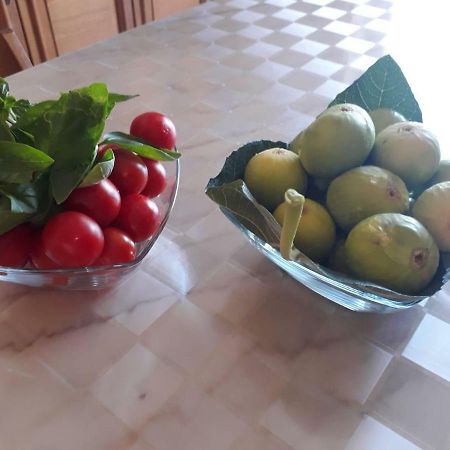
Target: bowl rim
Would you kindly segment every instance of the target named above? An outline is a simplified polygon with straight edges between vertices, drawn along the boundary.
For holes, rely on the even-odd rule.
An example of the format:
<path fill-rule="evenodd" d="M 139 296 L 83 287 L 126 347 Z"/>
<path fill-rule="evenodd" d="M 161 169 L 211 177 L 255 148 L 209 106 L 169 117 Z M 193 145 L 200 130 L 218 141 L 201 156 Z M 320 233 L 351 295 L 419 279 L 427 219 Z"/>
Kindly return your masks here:
<path fill-rule="evenodd" d="M 141 263 L 147 255 L 166 225 L 175 203 L 179 188 L 180 178 L 180 159 L 174 160 L 171 164 L 175 163 L 175 182 L 171 191 L 167 210 L 157 229 L 148 241 L 144 241 L 145 243 L 139 254 L 134 260 L 124 263 L 102 266 L 94 266 L 67 268 L 55 269 L 37 269 L 32 267 L 20 268 L 15 268 L 4 266 L 0 266 L 0 274 L 10 275 L 19 274 L 60 274 L 73 275 L 94 273 L 109 270 L 121 270 L 134 267 Z"/>

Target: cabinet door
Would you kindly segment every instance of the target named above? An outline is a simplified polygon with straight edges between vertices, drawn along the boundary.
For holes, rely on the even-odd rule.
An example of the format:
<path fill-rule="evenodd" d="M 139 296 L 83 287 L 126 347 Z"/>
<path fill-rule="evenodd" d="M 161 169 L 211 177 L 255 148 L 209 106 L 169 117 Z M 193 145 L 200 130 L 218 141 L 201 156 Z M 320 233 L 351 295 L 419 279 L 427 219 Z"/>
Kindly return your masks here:
<path fill-rule="evenodd" d="M 87 1 L 73 0 L 46 0 L 46 3 L 51 23 L 58 54 L 61 54 L 87 46 L 99 40 L 107 38 L 116 34 L 119 32 L 117 9 L 115 0 L 91 0 Z"/>
<path fill-rule="evenodd" d="M 31 66 L 31 62 L 28 54 L 27 47 L 18 12 L 15 2 L 7 2 L 0 0 L 0 76 L 6 76 Z"/>
<path fill-rule="evenodd" d="M 156 20 L 160 18 L 174 13 L 182 10 L 199 5 L 200 0 L 153 0 L 154 13 L 154 17 Z"/>

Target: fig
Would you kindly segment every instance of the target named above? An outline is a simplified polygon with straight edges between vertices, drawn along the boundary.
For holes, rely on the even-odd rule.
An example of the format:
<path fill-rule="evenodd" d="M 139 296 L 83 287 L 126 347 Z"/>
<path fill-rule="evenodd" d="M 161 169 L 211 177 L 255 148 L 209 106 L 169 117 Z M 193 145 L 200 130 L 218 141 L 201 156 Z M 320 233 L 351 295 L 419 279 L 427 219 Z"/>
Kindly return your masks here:
<path fill-rule="evenodd" d="M 437 170 L 430 183 L 432 185 L 447 181 L 450 181 L 450 160 L 442 160 L 439 164 Z"/>
<path fill-rule="evenodd" d="M 359 106 L 348 103 L 335 105 L 329 108 L 317 117 L 315 121 L 304 130 L 302 138 L 300 156 L 304 169 L 311 175 L 322 178 L 332 178 L 347 170 L 360 165 L 366 160 L 373 146 L 375 137 L 375 130 L 372 120 L 366 111 Z"/>
<path fill-rule="evenodd" d="M 422 184 L 430 180 L 437 170 L 440 159 L 440 149 L 438 141 L 434 134 L 426 128 L 422 123 L 414 122 L 401 122 L 389 126 L 378 134 L 375 141 L 374 149 L 372 153 L 374 164 L 389 170 L 402 178 L 406 183 L 410 187 Z"/>
<path fill-rule="evenodd" d="M 301 131 L 294 139 L 289 145 L 289 149 L 298 154 L 299 156 L 300 154 L 302 145 L 303 137 L 303 131 Z"/>
<path fill-rule="evenodd" d="M 379 284 L 396 291 L 407 294 L 413 294 L 418 292 L 430 282 L 436 272 L 439 262 L 439 251 L 432 236 L 422 224 L 412 217 L 396 213 L 384 213 L 372 216 L 362 221 L 354 227 L 348 236 L 345 245 L 346 256 L 352 273 L 359 278 Z"/>
<path fill-rule="evenodd" d="M 450 181 L 436 184 L 425 190 L 417 199 L 413 206 L 412 210 L 413 216 L 425 226 L 434 238 L 439 249 L 444 252 L 450 252 Z"/>
<path fill-rule="evenodd" d="M 340 238 L 336 243 L 332 250 L 330 255 L 327 261 L 327 267 L 343 274 L 347 275 L 351 273 L 350 270 L 346 254 L 345 245 L 345 238 Z"/>
<path fill-rule="evenodd" d="M 273 148 L 261 152 L 253 156 L 248 163 L 245 169 L 244 181 L 255 199 L 269 210 L 273 210 L 276 206 L 283 202 L 286 190 L 291 188 L 301 193 L 306 192 L 307 182 L 307 176 L 301 164 L 299 156 L 295 153 L 289 150 L 280 148 Z"/>
<path fill-rule="evenodd" d="M 386 108 L 380 108 L 368 112 L 374 124 L 375 128 L 375 134 L 377 135 L 383 130 L 389 126 L 396 123 L 401 122 L 405 122 L 406 120 L 404 116 L 396 111 Z"/>
<path fill-rule="evenodd" d="M 327 193 L 326 205 L 337 224 L 344 230 L 349 230 L 360 221 L 375 214 L 393 212 L 402 213 L 407 211 L 409 207 L 409 195 L 405 184 L 398 176 L 384 169 L 374 166 L 360 166 L 341 174 L 330 183 Z"/>
<path fill-rule="evenodd" d="M 329 254 L 334 244 L 335 238 L 335 225 L 328 211 L 320 204 L 310 199 L 305 199 L 302 212 L 294 240 L 295 247 L 311 259 L 317 262 L 323 261 Z M 283 226 L 287 204 L 283 201 L 275 210 L 273 214 L 279 224 Z"/>

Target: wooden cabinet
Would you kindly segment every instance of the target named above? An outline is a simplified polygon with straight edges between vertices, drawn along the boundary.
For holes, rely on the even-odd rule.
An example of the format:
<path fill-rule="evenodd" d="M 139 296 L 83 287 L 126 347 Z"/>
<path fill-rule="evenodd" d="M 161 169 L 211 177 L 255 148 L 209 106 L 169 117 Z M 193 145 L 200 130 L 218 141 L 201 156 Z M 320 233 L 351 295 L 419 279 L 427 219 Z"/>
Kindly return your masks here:
<path fill-rule="evenodd" d="M 182 10 L 199 5 L 199 0 L 153 0 L 153 5 L 154 17 L 156 20 Z"/>
<path fill-rule="evenodd" d="M 37 64 L 67 52 L 76 50 L 134 27 L 197 5 L 206 0 L 0 0 L 0 77 L 22 69 L 31 64 Z"/>

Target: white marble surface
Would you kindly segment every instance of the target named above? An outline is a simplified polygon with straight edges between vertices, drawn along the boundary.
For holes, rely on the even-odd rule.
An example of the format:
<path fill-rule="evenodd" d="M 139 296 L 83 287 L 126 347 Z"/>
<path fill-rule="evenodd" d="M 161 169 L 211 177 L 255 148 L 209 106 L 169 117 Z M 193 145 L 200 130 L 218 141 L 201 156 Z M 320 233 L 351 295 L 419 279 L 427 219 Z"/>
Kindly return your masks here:
<path fill-rule="evenodd" d="M 374 450 L 450 449 L 450 383 L 450 299 L 448 288 L 416 308 L 387 316 L 357 314 L 337 307 L 290 279 L 248 245 L 202 192 L 209 177 L 216 175 L 225 157 L 238 145 L 254 138 L 291 139 L 338 93 L 381 55 L 389 52 L 400 62 L 423 108 L 425 121 L 432 125 L 448 153 L 447 115 L 441 106 L 447 100 L 444 44 L 448 41 L 447 16 L 440 1 L 413 2 L 382 0 L 215 0 L 177 17 L 148 25 L 13 76 L 9 80 L 14 94 L 38 100 L 96 80 L 105 80 L 113 91 L 141 94 L 139 98 L 117 107 L 107 128 L 126 131 L 133 116 L 144 110 L 159 110 L 173 117 L 179 132 L 179 147 L 183 151 L 181 189 L 167 228 L 139 270 L 125 284 L 105 292 L 79 294 L 0 284 L 0 450 Z"/>

